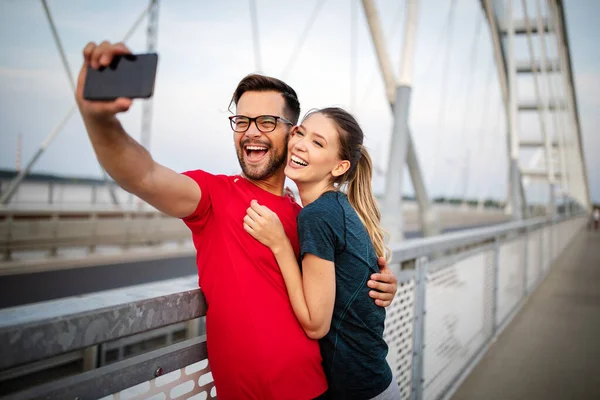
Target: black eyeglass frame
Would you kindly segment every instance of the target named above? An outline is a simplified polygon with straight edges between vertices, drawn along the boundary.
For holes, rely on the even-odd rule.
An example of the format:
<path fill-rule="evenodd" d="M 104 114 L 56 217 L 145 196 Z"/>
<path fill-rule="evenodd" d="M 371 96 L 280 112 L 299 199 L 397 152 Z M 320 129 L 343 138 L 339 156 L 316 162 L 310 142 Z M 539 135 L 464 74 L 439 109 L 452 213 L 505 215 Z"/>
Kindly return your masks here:
<path fill-rule="evenodd" d="M 263 133 L 269 133 L 274 131 L 277 127 L 277 122 L 281 121 L 291 126 L 294 126 L 294 124 L 288 120 L 284 118 L 279 116 L 269 115 L 262 115 L 255 117 L 249 117 L 242 115 L 234 115 L 229 117 L 231 129 L 235 132 L 239 133 L 243 133 L 247 131 L 250 127 L 253 121 L 258 130 Z M 259 127 L 258 120 L 259 118 L 263 118 L 266 117 L 275 118 L 275 124 L 272 130 L 265 131 Z M 236 130 L 234 120 L 236 118 L 244 118 L 248 120 L 248 124 L 245 130 Z"/>

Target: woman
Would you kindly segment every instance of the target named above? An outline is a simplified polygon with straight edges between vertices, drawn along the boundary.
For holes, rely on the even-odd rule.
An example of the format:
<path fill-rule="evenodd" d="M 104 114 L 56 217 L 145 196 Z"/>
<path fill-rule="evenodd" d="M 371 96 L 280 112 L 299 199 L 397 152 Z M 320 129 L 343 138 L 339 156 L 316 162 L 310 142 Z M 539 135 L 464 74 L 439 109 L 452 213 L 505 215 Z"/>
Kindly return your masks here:
<path fill-rule="evenodd" d="M 325 373 L 329 384 L 328 396 L 335 399 L 398 399 L 400 394 L 386 359 L 388 349 L 383 337 L 385 309 L 377 306 L 368 295 L 367 281 L 371 274 L 378 271 L 377 256 L 385 256 L 388 251 L 384 243 L 379 211 L 371 189 L 372 163 L 363 143 L 363 132 L 354 117 L 340 108 L 325 108 L 308 114 L 300 125 L 293 129 L 288 144 L 288 162 L 285 169 L 286 175 L 296 183 L 304 207 L 298 217 L 301 269 L 291 246 L 275 213 L 253 201 L 244 220 L 244 227 L 248 233 L 272 250 L 281 270 L 295 315 L 309 337 L 319 340 Z M 347 195 L 339 191 L 343 185 L 347 185 Z"/>

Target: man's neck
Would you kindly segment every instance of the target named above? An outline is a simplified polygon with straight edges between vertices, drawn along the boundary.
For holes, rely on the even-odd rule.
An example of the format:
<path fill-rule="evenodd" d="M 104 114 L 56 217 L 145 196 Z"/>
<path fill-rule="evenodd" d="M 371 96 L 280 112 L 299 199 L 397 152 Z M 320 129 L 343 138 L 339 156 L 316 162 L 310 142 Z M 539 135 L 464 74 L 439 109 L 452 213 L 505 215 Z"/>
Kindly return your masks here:
<path fill-rule="evenodd" d="M 272 194 L 279 196 L 283 196 L 284 185 L 285 181 L 285 175 L 282 170 L 281 170 L 268 177 L 261 180 L 254 180 L 245 176 L 242 172 L 242 176 L 250 182 L 262 189 Z"/>

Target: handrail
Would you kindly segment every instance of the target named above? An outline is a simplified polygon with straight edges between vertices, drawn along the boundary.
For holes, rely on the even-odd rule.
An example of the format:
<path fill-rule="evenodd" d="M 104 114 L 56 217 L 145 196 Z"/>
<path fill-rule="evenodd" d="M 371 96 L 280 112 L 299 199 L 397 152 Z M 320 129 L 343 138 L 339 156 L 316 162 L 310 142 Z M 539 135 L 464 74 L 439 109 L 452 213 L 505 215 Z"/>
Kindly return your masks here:
<path fill-rule="evenodd" d="M 207 306 L 203 295 L 197 284 L 196 275 L 181 278 L 35 304 L 0 310 L 0 370 L 6 370 L 40 360 L 81 349 L 88 349 L 105 342 L 198 318 L 206 315 Z M 165 373 L 204 359 L 206 354 L 206 345 L 203 338 L 195 338 L 149 353 L 141 354 L 125 360 L 17 393 L 15 398 L 28 398 L 42 395 L 47 398 L 57 398 L 70 393 L 101 393 L 96 390 L 98 382 L 106 382 L 102 390 L 110 394 L 144 382 L 153 377 L 150 371 L 154 359 Z M 449 251 L 471 249 L 460 254 L 448 253 L 453 257 L 492 251 L 498 256 L 502 244 L 512 243 L 514 233 L 526 237 L 539 228 L 553 227 L 560 222 L 573 219 L 577 214 L 570 217 L 549 219 L 541 218 L 464 231 L 427 238 L 410 240 L 393 247 L 394 261 L 402 263 L 414 261 L 418 266 L 396 272 L 400 284 L 415 288 L 415 299 L 423 299 L 424 272 L 428 261 Z M 423 360 L 423 333 L 414 337 L 415 360 Z M 415 308 L 415 317 L 419 316 L 419 322 L 413 322 L 415 326 L 423 323 L 424 309 Z M 503 318 L 498 324 L 502 326 L 508 320 Z M 423 371 L 416 378 L 421 379 Z M 115 383 L 106 379 L 116 379 Z"/>
<path fill-rule="evenodd" d="M 7 261 L 20 252 L 48 250 L 51 257 L 58 254 L 59 249 L 72 248 L 88 248 L 91 253 L 99 246 L 121 246 L 125 248 L 136 245 L 156 244 L 170 242 L 183 243 L 191 238 L 189 230 L 182 222 L 157 211 L 133 210 L 42 210 L 0 209 L 0 257 Z M 496 223 L 505 218 L 504 214 L 488 212 L 484 218 L 479 214 L 458 212 L 452 208 L 451 212 L 440 211 L 442 223 L 446 228 L 475 223 L 474 218 L 478 218 L 479 223 Z M 405 210 L 406 229 L 418 230 L 418 222 L 413 210 Z"/>
<path fill-rule="evenodd" d="M 98 217 L 121 217 L 125 215 L 132 216 L 153 216 L 157 215 L 167 216 L 156 210 L 119 209 L 109 208 L 103 208 L 91 209 L 87 208 L 78 210 L 73 208 L 67 209 L 63 209 L 33 208 L 29 209 L 23 208 L 0 208 L 0 220 L 9 217 L 25 218 L 36 217 L 40 218 L 63 217 L 71 218 L 74 217 L 81 217 L 90 218 L 94 216 Z"/>
<path fill-rule="evenodd" d="M 197 284 L 197 277 L 186 277 L 139 285 L 125 289 L 118 289 L 0 310 L 0 370 L 91 346 L 111 340 L 204 316 L 206 312 L 206 306 L 203 294 Z"/>
<path fill-rule="evenodd" d="M 129 388 L 132 382 L 146 382 L 152 379 L 192 364 L 206 358 L 206 336 L 202 335 L 176 344 L 132 357 L 114 364 L 107 365 L 103 367 L 67 377 L 57 381 L 53 381 L 26 389 L 10 395 L 10 400 L 25 400 L 42 398 L 47 400 L 78 399 L 91 399 L 111 394 L 111 387 Z"/>
<path fill-rule="evenodd" d="M 553 219 L 541 218 L 536 218 L 528 220 L 511 222 L 490 227 L 476 228 L 429 237 L 405 241 L 391 246 L 391 250 L 393 254 L 392 259 L 394 263 L 407 261 L 456 248 L 464 246 L 478 244 L 512 232 L 517 232 L 524 229 L 531 229 L 545 224 L 552 223 Z"/>
<path fill-rule="evenodd" d="M 205 315 L 206 309 L 203 296 L 195 279 L 188 277 L 86 295 L 0 310 L 0 358 L 0 369 L 70 351 L 87 347 L 98 343 L 184 321 Z M 464 246 L 478 244 L 508 233 L 552 223 L 549 219 L 539 218 L 521 222 L 512 222 L 491 227 L 473 229 L 431 237 L 410 240 L 393 246 L 393 262 L 402 262 Z"/>
<path fill-rule="evenodd" d="M 0 210 L 0 253 L 4 254 L 4 259 L 10 260 L 13 253 L 32 250 L 50 249 L 50 255 L 56 255 L 58 248 L 88 247 L 92 253 L 98 245 L 115 246 L 144 245 L 150 243 L 178 242 L 182 243 L 190 237 L 189 229 L 177 219 L 156 211 L 88 211 Z"/>

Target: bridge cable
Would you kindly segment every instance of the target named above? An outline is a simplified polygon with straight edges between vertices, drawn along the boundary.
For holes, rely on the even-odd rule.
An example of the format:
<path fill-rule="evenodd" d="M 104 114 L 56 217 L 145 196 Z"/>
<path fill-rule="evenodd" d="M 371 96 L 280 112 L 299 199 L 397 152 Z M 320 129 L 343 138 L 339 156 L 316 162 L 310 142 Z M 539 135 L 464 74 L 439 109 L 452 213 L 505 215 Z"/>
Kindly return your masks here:
<path fill-rule="evenodd" d="M 501 111 L 497 113 L 496 122 L 492 129 L 490 133 L 490 144 L 488 147 L 491 152 L 489 156 L 485 159 L 492 160 L 495 150 L 492 141 L 493 138 L 503 137 L 505 136 L 501 130 L 501 125 L 504 118 L 502 111 L 502 107 L 499 107 Z M 494 179 L 489 179 L 486 186 L 484 188 L 480 193 L 479 203 L 481 203 L 485 198 L 491 190 L 491 189 L 494 184 Z M 496 163 L 492 161 L 488 164 L 492 166 L 491 170 L 490 170 L 492 177 L 499 171 L 506 170 L 505 166 L 500 163 Z M 503 102 L 498 105 L 503 106 Z M 492 167 L 495 166 L 496 168 Z"/>
<path fill-rule="evenodd" d="M 54 40 L 59 52 L 59 55 L 68 78 L 68 81 L 72 89 L 74 94 L 76 89 L 75 82 L 71 69 L 67 60 L 62 42 L 59 36 L 53 19 L 47 4 L 47 0 L 41 0 L 48 22 L 49 23 Z"/>
<path fill-rule="evenodd" d="M 446 36 L 446 43 L 445 54 L 443 64 L 444 67 L 442 71 L 442 88 L 440 98 L 440 105 L 438 110 L 437 129 L 434 136 L 435 140 L 433 163 L 429 181 L 429 187 L 433 189 L 437 173 L 438 163 L 439 165 L 438 159 L 440 155 L 440 151 L 443 129 L 443 125 L 445 120 L 448 86 L 449 81 L 448 76 L 450 69 L 449 67 L 451 58 L 452 41 L 454 28 L 454 20 L 455 16 L 456 0 L 451 0 L 448 23 L 447 25 L 448 33 Z"/>
<path fill-rule="evenodd" d="M 253 44 L 255 63 L 255 68 L 258 73 L 262 71 L 261 59 L 260 46 L 260 41 L 258 20 L 256 0 L 249 0 L 249 5 L 252 30 L 253 40 Z"/>
<path fill-rule="evenodd" d="M 124 43 L 128 41 L 133 35 L 137 30 L 139 26 L 143 21 L 149 13 L 152 7 L 152 3 L 148 3 L 150 4 L 146 7 L 135 21 L 128 31 L 127 31 L 123 37 L 122 42 Z"/>
<path fill-rule="evenodd" d="M 489 149 L 493 132 L 487 133 L 486 126 L 490 126 L 490 120 L 491 102 L 490 89 L 492 88 L 494 69 L 495 71 L 495 63 L 492 56 L 490 60 L 486 81 L 483 94 L 485 100 L 483 104 L 480 123 L 478 131 L 478 141 L 476 163 L 483 170 Z M 480 171 L 480 168 L 476 169 Z M 479 183 L 477 186 L 479 189 Z"/>
<path fill-rule="evenodd" d="M 73 104 L 57 125 L 53 129 L 49 135 L 44 140 L 35 154 L 27 164 L 10 183 L 0 196 L 0 204 L 8 204 L 21 182 L 46 149 L 58 134 L 60 132 L 77 109 L 77 105 Z M 133 25 L 131 29 L 129 29 L 123 39 L 124 43 L 130 38 L 149 11 L 149 7 L 146 7 L 143 12 Z M 107 180 L 108 178 L 105 173 L 104 179 Z M 113 189 L 109 184 L 109 191 Z"/>
<path fill-rule="evenodd" d="M 465 142 L 465 146 L 466 154 L 463 158 L 463 165 L 464 171 L 463 180 L 462 197 L 464 200 L 469 184 L 469 176 L 470 161 L 473 154 L 473 150 L 469 144 L 471 142 L 467 140 L 467 125 L 470 118 L 469 112 L 472 108 L 473 96 L 473 89 L 478 76 L 475 72 L 476 68 L 480 41 L 480 34 L 483 18 L 479 17 L 475 29 L 475 34 L 473 38 L 469 63 L 470 63 L 467 88 L 465 96 L 465 107 L 463 113 L 462 129 L 459 133 L 459 143 Z"/>
<path fill-rule="evenodd" d="M 398 7 L 395 13 L 393 21 L 388 30 L 384 35 L 386 42 L 391 41 L 398 31 L 400 26 L 399 23 L 403 14 L 404 7 L 402 5 L 399 1 Z M 377 66 L 377 58 L 374 61 L 374 68 L 372 71 L 366 90 L 361 98 L 360 104 L 361 108 L 369 97 L 372 89 L 375 85 L 376 81 L 379 77 L 379 70 Z"/>
<path fill-rule="evenodd" d="M 358 0 L 351 0 L 350 3 L 350 112 L 356 112 L 356 108 L 357 64 L 357 16 Z"/>
<path fill-rule="evenodd" d="M 320 11 L 326 0 L 317 0 L 310 16 L 304 29 L 294 50 L 291 54 L 290 60 L 288 62 L 281 75 L 283 80 L 286 80 L 289 73 L 293 67 L 296 60 L 301 50 L 310 30 L 312 27 Z"/>
<path fill-rule="evenodd" d="M 424 73 L 418 75 L 418 78 L 427 77 L 431 75 L 434 67 L 435 66 L 442 48 L 444 40 L 448 38 L 448 30 L 453 20 L 453 11 L 455 6 L 455 2 L 451 0 L 445 20 L 444 24 L 441 30 L 440 29 L 438 40 L 436 44 L 435 50 L 432 54 L 429 63 L 426 63 L 427 68 L 420 69 L 420 71 L 427 71 Z"/>

